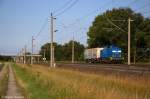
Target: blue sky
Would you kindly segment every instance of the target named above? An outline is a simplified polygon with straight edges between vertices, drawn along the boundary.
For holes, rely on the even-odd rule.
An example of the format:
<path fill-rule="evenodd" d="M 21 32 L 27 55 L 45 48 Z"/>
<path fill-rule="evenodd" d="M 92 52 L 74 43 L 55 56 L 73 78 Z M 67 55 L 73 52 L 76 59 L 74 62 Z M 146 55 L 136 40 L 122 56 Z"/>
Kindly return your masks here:
<path fill-rule="evenodd" d="M 43 44 L 50 41 L 50 21 L 48 17 L 50 16 L 50 13 L 55 11 L 64 5 L 69 0 L 0 0 L 0 54 L 17 54 L 26 44 L 29 52 L 31 49 L 31 40 L 32 36 L 36 37 L 34 43 L 35 47 L 34 48 L 34 52 L 38 52 Z M 147 5 L 150 5 L 150 0 L 138 0 L 134 2 L 136 0 L 78 0 L 78 2 L 72 7 L 64 13 L 62 15 L 55 17 L 57 18 L 54 22 L 54 27 L 59 31 L 54 34 L 54 41 L 59 43 L 62 44 L 67 42 L 72 39 L 72 35 L 74 34 L 75 38 L 75 40 L 80 42 L 85 45 L 86 45 L 87 36 L 86 35 L 88 29 L 95 17 L 96 16 L 109 9 L 121 7 L 130 7 L 137 12 L 141 12 L 146 17 L 150 17 L 150 7 Z M 44 23 L 47 20 L 46 24 L 39 36 L 35 36 L 39 33 L 41 27 Z M 137 9 L 140 8 L 143 7 L 142 9 Z M 143 13 L 146 11 L 148 13 Z M 75 24 L 71 25 L 69 25 L 73 23 Z M 71 0 L 74 1 L 76 0 Z M 57 11 L 56 14 L 58 13 Z M 90 15 L 88 14 L 91 13 Z"/>

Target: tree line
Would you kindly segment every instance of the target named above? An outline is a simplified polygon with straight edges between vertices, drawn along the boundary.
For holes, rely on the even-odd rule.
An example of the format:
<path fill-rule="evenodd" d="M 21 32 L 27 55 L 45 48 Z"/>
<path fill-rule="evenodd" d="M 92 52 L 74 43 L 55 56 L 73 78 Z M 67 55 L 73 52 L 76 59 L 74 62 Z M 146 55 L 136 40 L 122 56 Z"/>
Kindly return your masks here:
<path fill-rule="evenodd" d="M 12 61 L 13 59 L 11 56 L 1 55 L 0 56 L 0 61 Z"/>
<path fill-rule="evenodd" d="M 69 42 L 62 45 L 55 42 L 54 44 L 53 42 L 54 47 L 55 59 L 55 61 L 71 61 L 72 57 L 72 43 L 73 41 L 72 40 L 70 41 Z M 84 53 L 83 55 L 84 51 L 84 45 L 79 43 L 80 42 L 74 41 L 74 53 L 75 51 L 74 55 L 75 61 L 82 61 L 84 58 Z M 44 52 L 45 54 L 45 56 L 46 60 L 50 60 L 50 43 L 48 43 L 44 44 L 41 48 L 40 53 L 42 56 L 43 58 L 44 56 Z"/>

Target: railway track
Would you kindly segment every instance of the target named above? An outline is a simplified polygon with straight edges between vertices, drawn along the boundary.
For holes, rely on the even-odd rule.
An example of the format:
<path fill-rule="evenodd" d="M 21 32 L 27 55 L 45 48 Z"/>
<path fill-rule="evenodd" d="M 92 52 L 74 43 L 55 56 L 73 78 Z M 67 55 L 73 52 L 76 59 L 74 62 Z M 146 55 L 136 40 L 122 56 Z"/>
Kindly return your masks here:
<path fill-rule="evenodd" d="M 73 63 L 75 64 L 69 63 L 56 63 L 56 66 L 59 68 L 64 68 L 75 69 L 83 71 L 89 71 L 96 72 L 107 71 L 111 72 L 110 71 L 117 72 L 130 73 L 146 75 L 144 74 L 149 75 L 150 75 L 150 64 L 140 64 L 132 65 L 128 66 L 127 64 L 96 64 L 80 63 Z M 40 63 L 39 65 L 49 66 L 49 63 Z"/>
<path fill-rule="evenodd" d="M 57 64 L 58 67 L 65 67 L 77 69 L 82 69 L 83 71 L 83 69 L 87 70 L 100 71 L 104 70 L 107 71 L 113 71 L 122 72 L 135 73 L 142 74 L 146 74 L 150 75 L 150 66 L 146 65 L 148 66 L 144 65 L 143 66 L 141 65 L 130 65 L 130 66 L 123 64 L 80 64 L 76 63 L 78 64 Z"/>

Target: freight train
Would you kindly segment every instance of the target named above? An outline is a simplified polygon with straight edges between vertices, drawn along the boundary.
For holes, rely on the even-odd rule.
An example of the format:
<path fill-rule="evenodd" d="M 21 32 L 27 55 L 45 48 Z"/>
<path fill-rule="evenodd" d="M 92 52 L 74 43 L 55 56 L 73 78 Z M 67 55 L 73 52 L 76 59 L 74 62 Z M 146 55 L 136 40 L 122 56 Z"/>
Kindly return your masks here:
<path fill-rule="evenodd" d="M 123 61 L 122 52 L 121 48 L 120 48 L 116 46 L 108 46 L 110 47 L 99 48 L 95 48 L 85 49 L 84 54 L 85 61 L 88 63 L 122 63 Z"/>

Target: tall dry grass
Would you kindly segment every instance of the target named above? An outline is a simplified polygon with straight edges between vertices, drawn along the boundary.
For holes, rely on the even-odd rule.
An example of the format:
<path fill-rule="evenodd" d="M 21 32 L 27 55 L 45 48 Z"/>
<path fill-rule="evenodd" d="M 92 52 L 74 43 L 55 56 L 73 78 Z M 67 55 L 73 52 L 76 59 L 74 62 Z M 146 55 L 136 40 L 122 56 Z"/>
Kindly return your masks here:
<path fill-rule="evenodd" d="M 149 99 L 150 97 L 150 78 L 146 78 L 142 76 L 141 77 L 135 76 L 128 76 L 106 75 L 108 76 L 92 74 L 84 73 L 76 71 L 61 69 L 55 68 L 57 69 L 48 69 L 47 67 L 37 66 L 39 65 L 29 66 L 24 65 L 26 66 L 20 65 L 22 66 L 30 73 L 38 78 L 41 82 L 43 86 L 47 86 L 47 87 L 49 90 L 49 95 L 53 97 L 55 99 Z"/>

